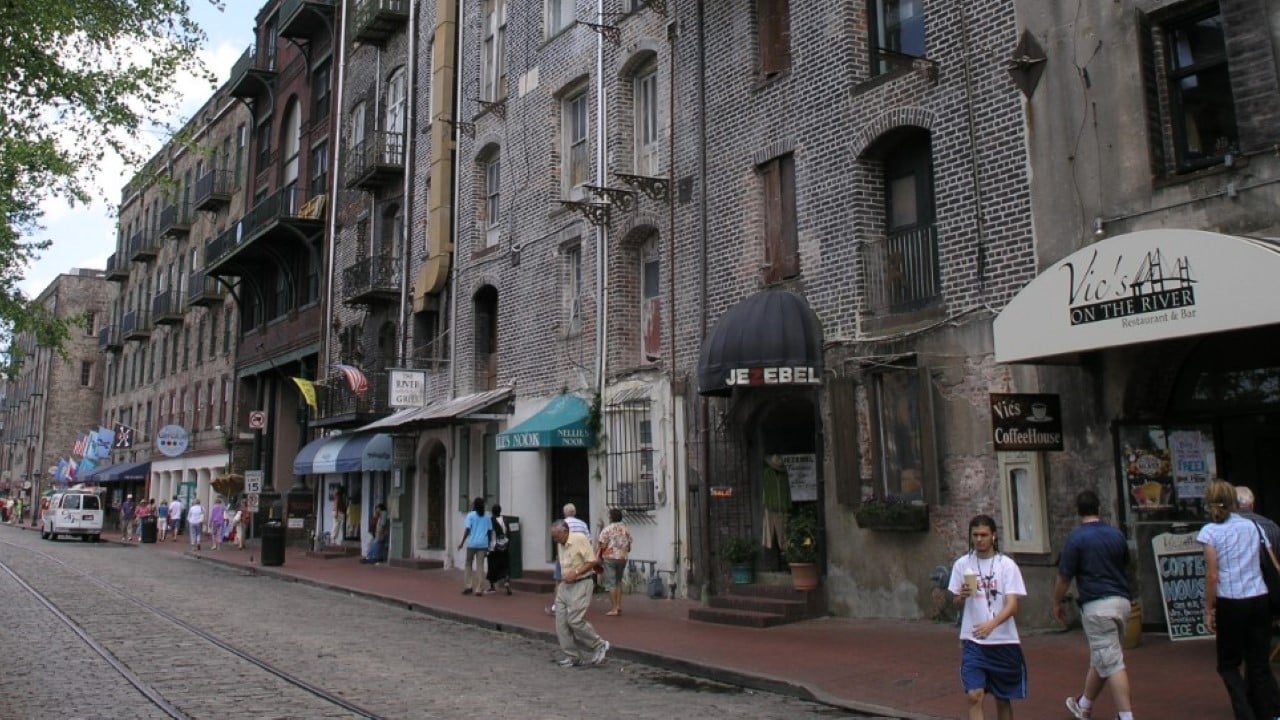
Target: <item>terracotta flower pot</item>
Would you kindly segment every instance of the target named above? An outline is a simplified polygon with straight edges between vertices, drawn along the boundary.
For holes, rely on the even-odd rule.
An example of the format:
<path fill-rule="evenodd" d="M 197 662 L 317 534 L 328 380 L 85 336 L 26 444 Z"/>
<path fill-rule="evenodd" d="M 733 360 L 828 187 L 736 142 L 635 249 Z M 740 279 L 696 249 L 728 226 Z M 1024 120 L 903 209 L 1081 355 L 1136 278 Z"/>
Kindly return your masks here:
<path fill-rule="evenodd" d="M 819 569 L 816 563 L 791 563 L 790 568 L 794 586 L 795 589 L 804 591 L 817 589 L 819 582 Z"/>

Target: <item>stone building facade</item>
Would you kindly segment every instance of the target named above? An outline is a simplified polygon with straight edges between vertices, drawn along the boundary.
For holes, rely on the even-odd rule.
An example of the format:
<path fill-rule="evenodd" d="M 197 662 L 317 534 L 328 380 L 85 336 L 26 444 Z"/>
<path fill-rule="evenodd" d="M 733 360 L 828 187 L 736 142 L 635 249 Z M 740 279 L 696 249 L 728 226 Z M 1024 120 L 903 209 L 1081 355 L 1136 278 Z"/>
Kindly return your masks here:
<path fill-rule="evenodd" d="M 33 333 L 23 332 L 13 339 L 11 350 L 20 353 L 23 359 L 16 376 L 6 382 L 3 415 L 3 435 L 0 439 L 0 481 L 5 484 L 9 497 L 22 497 L 29 506 L 56 483 L 50 471 L 60 460 L 73 458 L 73 445 L 81 434 L 96 424 L 101 411 L 107 365 L 97 349 L 97 333 L 107 326 L 114 291 L 101 270 L 76 269 L 58 276 L 35 300 L 54 318 L 70 324 L 63 356 L 50 347 L 42 347 Z"/>

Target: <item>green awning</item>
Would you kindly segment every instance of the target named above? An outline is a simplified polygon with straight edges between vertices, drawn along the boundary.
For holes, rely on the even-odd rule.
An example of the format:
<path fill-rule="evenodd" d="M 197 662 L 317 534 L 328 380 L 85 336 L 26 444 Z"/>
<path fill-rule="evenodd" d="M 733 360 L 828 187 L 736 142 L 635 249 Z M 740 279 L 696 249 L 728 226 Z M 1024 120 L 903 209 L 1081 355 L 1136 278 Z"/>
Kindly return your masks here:
<path fill-rule="evenodd" d="M 555 398 L 531 417 L 516 426 L 497 435 L 495 448 L 499 451 L 519 451 L 555 448 L 589 448 L 594 442 L 588 424 L 590 409 L 585 401 L 575 396 L 567 394 Z"/>

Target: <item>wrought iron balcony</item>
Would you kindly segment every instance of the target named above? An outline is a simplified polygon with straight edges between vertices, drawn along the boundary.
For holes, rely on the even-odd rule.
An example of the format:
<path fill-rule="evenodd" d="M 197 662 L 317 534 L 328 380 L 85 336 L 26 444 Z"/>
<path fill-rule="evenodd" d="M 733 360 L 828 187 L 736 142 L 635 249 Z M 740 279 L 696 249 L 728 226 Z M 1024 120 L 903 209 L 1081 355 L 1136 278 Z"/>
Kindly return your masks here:
<path fill-rule="evenodd" d="M 356 0 L 352 36 L 355 41 L 380 45 L 407 24 L 409 4 L 409 0 Z"/>
<path fill-rule="evenodd" d="M 125 341 L 136 340 L 144 340 L 150 337 L 152 327 L 148 311 L 132 311 L 124 315 L 122 325 L 122 336 Z"/>
<path fill-rule="evenodd" d="M 293 184 L 259 201 L 239 222 L 210 243 L 206 250 L 205 272 L 215 276 L 242 275 L 249 269 L 262 262 L 276 262 L 282 252 L 288 253 L 291 246 L 301 252 L 305 252 L 307 242 L 323 231 L 327 195 L 320 194 L 309 198 L 303 185 Z"/>
<path fill-rule="evenodd" d="M 107 260 L 105 277 L 109 281 L 121 282 L 127 280 L 129 276 L 130 263 L 126 260 L 122 254 L 117 254 L 113 253 Z"/>
<path fill-rule="evenodd" d="M 209 276 L 203 270 L 198 270 L 191 273 L 188 278 L 186 302 L 189 307 L 200 306 L 208 306 L 220 303 L 224 300 L 225 292 L 224 286 L 214 278 Z"/>
<path fill-rule="evenodd" d="M 940 289 L 938 269 L 936 227 L 932 225 L 890 233 L 882 239 L 862 244 L 861 248 L 867 313 L 875 315 L 908 312 L 929 306 L 939 299 Z"/>
<path fill-rule="evenodd" d="M 140 262 L 147 262 L 155 259 L 158 253 L 158 234 L 150 231 L 140 231 L 131 237 L 129 245 L 130 260 Z"/>
<path fill-rule="evenodd" d="M 183 309 L 178 301 L 179 293 L 175 290 L 168 290 L 154 296 L 152 303 L 151 313 L 156 325 L 179 324 L 183 323 Z"/>
<path fill-rule="evenodd" d="M 449 351 L 448 344 L 442 339 L 438 339 L 413 348 L 410 355 L 410 369 L 418 369 L 432 371 L 442 371 L 447 370 L 449 363 Z"/>
<path fill-rule="evenodd" d="M 123 342 L 121 336 L 120 327 L 113 325 L 104 326 L 99 332 L 98 337 L 98 345 L 100 351 L 109 352 L 119 352 L 123 347 Z"/>
<path fill-rule="evenodd" d="M 307 40 L 321 33 L 329 34 L 333 31 L 334 0 L 286 0 L 281 6 L 278 16 L 280 18 L 279 33 L 281 37 Z"/>
<path fill-rule="evenodd" d="M 230 204 L 233 192 L 232 174 L 226 170 L 211 170 L 196 180 L 194 196 L 194 209 L 201 211 L 215 211 Z"/>
<path fill-rule="evenodd" d="M 346 187 L 351 188 L 375 189 L 403 180 L 406 145 L 404 133 L 395 132 L 377 131 L 351 147 L 345 167 Z"/>
<path fill-rule="evenodd" d="M 310 424 L 314 427 L 354 427 L 366 424 L 391 413 L 388 396 L 389 390 L 388 373 L 381 371 L 365 372 L 368 383 L 368 389 L 360 396 L 351 390 L 342 374 L 335 374 L 317 386 L 317 414 Z"/>
<path fill-rule="evenodd" d="M 275 48 L 266 49 L 260 54 L 256 46 L 251 45 L 233 65 L 228 85 L 228 91 L 231 96 L 240 98 L 253 99 L 264 93 L 274 85 L 277 75 Z"/>
<path fill-rule="evenodd" d="M 388 302 L 397 302 L 400 296 L 400 263 L 398 258 L 383 256 L 377 256 L 363 259 L 343 271 L 343 301 L 350 305 L 369 305 Z"/>
<path fill-rule="evenodd" d="M 162 209 L 159 218 L 158 237 L 185 237 L 189 234 L 191 225 L 190 208 L 186 202 L 177 202 L 168 205 Z"/>

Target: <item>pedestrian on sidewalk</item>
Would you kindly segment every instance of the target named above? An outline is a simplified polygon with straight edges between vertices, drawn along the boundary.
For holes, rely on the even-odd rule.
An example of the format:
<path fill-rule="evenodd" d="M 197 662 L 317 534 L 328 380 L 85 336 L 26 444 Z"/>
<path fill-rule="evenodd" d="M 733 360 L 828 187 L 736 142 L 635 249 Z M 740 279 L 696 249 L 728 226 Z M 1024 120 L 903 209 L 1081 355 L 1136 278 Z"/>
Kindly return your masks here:
<path fill-rule="evenodd" d="M 169 506 L 151 497 L 151 506 L 152 510 L 156 515 L 156 542 L 164 542 L 165 535 L 169 533 Z"/>
<path fill-rule="evenodd" d="M 1258 524 L 1275 552 L 1280 553 L 1280 525 L 1264 515 L 1258 514 L 1255 510 L 1255 498 L 1251 488 L 1239 484 L 1235 488 L 1239 515 L 1245 519 Z"/>
<path fill-rule="evenodd" d="M 340 485 L 334 488 L 332 499 L 332 517 L 333 521 L 329 545 L 342 545 L 345 538 L 345 531 L 347 507 L 346 490 Z"/>
<path fill-rule="evenodd" d="M 234 533 L 234 539 L 237 549 L 243 550 L 251 518 L 247 500 L 242 498 L 239 502 L 231 523 L 231 532 Z"/>
<path fill-rule="evenodd" d="M 1077 493 L 1076 502 L 1080 525 L 1069 536 L 1061 555 L 1053 595 L 1054 616 L 1060 624 L 1066 626 L 1065 597 L 1074 578 L 1083 627 L 1090 651 L 1090 662 L 1086 675 L 1082 694 L 1066 698 L 1066 707 L 1077 720 L 1087 720 L 1092 717 L 1092 708 L 1104 685 L 1108 686 L 1120 720 L 1133 720 L 1129 684 L 1121 643 L 1130 614 L 1131 598 L 1127 574 L 1129 555 L 1127 541 L 1122 531 L 1100 520 L 1100 500 L 1092 489 Z"/>
<path fill-rule="evenodd" d="M 485 593 L 496 593 L 496 583 L 503 580 L 507 596 L 512 594 L 510 583 L 510 567 L 509 538 L 505 519 L 502 515 L 502 509 L 500 505 L 494 503 L 490 512 L 491 525 L 493 532 L 493 545 L 490 549 L 487 556 L 487 578 L 489 586 Z"/>
<path fill-rule="evenodd" d="M 477 497 L 472 501 L 472 509 L 466 517 L 464 524 L 464 532 L 458 547 L 459 551 L 466 546 L 466 559 L 463 595 L 482 595 L 485 572 L 485 561 L 493 536 L 492 521 L 485 513 L 485 504 L 483 498 Z"/>
<path fill-rule="evenodd" d="M 172 533 L 172 540 L 176 542 L 180 533 L 182 519 L 184 506 L 178 496 L 174 495 L 172 500 L 169 504 L 167 509 L 168 523 L 168 528 Z"/>
<path fill-rule="evenodd" d="M 1205 595 L 1206 626 L 1216 635 L 1217 670 L 1227 690 L 1236 720 L 1264 720 L 1280 716 L 1280 698 L 1269 660 L 1271 623 L 1266 586 L 1261 574 L 1260 553 L 1265 551 L 1274 564 L 1277 559 L 1268 539 L 1258 525 L 1238 515 L 1235 488 L 1221 479 L 1210 482 L 1205 498 L 1210 522 L 1201 528 L 1195 540 L 1204 546 L 1206 572 Z M 1245 667 L 1244 677 L 1239 673 L 1242 661 Z"/>
<path fill-rule="evenodd" d="M 987 693 L 995 697 L 998 720 L 1013 720 L 1011 700 L 1026 698 L 1027 672 L 1015 619 L 1021 597 L 1027 594 L 1019 567 L 1013 560 L 999 552 L 995 519 L 980 513 L 969 522 L 970 551 L 957 559 L 953 565 L 948 588 L 955 596 L 955 605 L 963 608 L 960 638 L 962 642 L 961 679 L 968 701 L 968 720 L 985 720 L 983 703 Z"/>
<path fill-rule="evenodd" d="M 365 564 L 374 564 L 385 562 L 387 556 L 390 520 L 388 511 L 385 503 L 379 503 L 375 506 L 374 515 L 371 521 L 373 538 L 366 556 L 360 560 Z"/>
<path fill-rule="evenodd" d="M 209 536 L 213 550 L 219 550 L 224 535 L 226 515 L 226 508 L 221 497 L 216 497 L 215 502 L 209 513 Z"/>
<path fill-rule="evenodd" d="M 632 542 L 632 536 L 623 522 L 623 512 L 617 508 L 611 508 L 609 512 L 610 524 L 603 528 L 596 545 L 596 554 L 603 566 L 603 577 L 605 588 L 609 592 L 611 607 L 606 616 L 617 616 L 621 614 L 622 584 Z"/>
<path fill-rule="evenodd" d="M 128 541 L 132 539 L 132 532 L 137 506 L 133 500 L 133 496 L 129 493 L 120 507 L 121 529 L 121 540 Z"/>
<path fill-rule="evenodd" d="M 580 534 L 587 538 L 589 545 L 591 540 L 589 525 L 576 516 L 576 506 L 572 503 L 566 503 L 562 508 L 562 517 L 570 532 Z M 561 580 L 562 568 L 558 558 L 554 561 L 553 578 L 557 583 Z M 546 614 L 555 616 L 557 611 L 557 605 L 554 600 L 552 604 L 545 609 Z"/>
<path fill-rule="evenodd" d="M 197 551 L 201 550 L 203 536 L 205 516 L 205 511 L 199 499 L 195 498 L 187 514 L 187 525 L 190 543 Z"/>
<path fill-rule="evenodd" d="M 585 659 L 590 652 L 590 664 L 597 665 L 603 663 L 610 646 L 609 642 L 601 638 L 585 617 L 594 587 L 592 581 L 596 559 L 586 535 L 570 532 L 566 520 L 553 522 L 550 532 L 562 570 L 562 576 L 556 590 L 556 629 L 560 647 L 567 657 L 557 663 L 562 667 L 571 667 L 585 664 Z"/>

